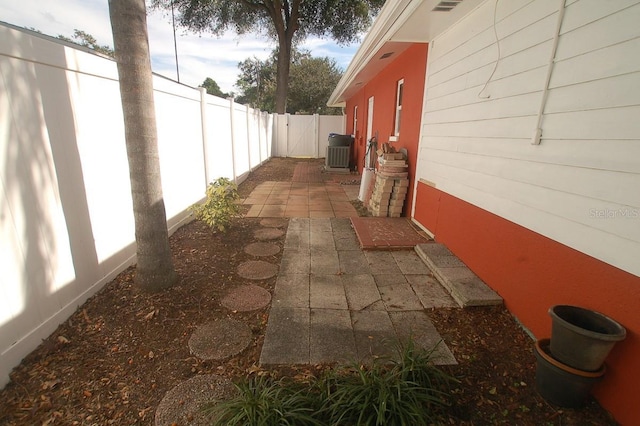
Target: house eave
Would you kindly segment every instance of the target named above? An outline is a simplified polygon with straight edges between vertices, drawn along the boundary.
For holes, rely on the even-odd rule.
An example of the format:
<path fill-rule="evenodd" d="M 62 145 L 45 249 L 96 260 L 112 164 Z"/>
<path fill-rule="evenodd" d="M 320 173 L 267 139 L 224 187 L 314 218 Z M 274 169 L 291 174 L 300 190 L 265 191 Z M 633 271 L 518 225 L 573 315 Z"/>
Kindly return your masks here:
<path fill-rule="evenodd" d="M 480 4 L 484 0 L 462 0 L 455 8 L 448 12 L 434 11 L 440 0 L 388 0 L 380 12 L 329 99 L 327 106 L 345 106 L 346 101 L 401 53 L 414 43 L 427 43 L 461 19 Z"/>

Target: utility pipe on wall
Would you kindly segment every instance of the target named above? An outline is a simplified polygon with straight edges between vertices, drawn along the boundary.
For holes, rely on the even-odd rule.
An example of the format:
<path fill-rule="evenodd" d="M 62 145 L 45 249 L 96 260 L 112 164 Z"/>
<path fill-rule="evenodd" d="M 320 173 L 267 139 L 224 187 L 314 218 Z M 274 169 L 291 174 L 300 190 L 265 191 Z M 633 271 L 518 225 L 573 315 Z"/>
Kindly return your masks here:
<path fill-rule="evenodd" d="M 542 131 L 542 121 L 549 90 L 549 85 L 552 74 L 559 38 L 565 10 L 565 0 L 560 0 L 556 29 L 555 32 L 546 77 L 539 109 L 537 117 L 537 122 L 535 132 L 531 142 L 534 145 L 538 145 L 541 143 Z"/>

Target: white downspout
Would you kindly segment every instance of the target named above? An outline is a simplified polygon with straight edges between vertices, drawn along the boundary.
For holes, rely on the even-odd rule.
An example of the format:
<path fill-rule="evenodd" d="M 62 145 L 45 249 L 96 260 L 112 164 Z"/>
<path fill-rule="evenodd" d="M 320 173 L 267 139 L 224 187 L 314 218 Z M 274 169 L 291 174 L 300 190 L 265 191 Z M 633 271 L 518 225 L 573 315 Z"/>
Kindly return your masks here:
<path fill-rule="evenodd" d="M 548 95 L 550 81 L 552 74 L 559 38 L 565 10 L 565 0 L 559 0 L 560 5 L 558 13 L 557 23 L 550 58 L 544 87 L 537 117 L 537 122 L 535 132 L 531 142 L 532 145 L 538 145 L 541 143 L 542 131 L 542 121 Z"/>

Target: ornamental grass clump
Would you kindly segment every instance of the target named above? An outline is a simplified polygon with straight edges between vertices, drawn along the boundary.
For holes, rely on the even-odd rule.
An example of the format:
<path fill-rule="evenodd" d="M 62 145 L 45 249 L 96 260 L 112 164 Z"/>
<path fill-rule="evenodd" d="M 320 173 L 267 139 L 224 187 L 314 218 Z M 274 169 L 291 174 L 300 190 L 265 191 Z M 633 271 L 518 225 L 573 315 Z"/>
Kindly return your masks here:
<path fill-rule="evenodd" d="M 415 347 L 412 340 L 399 348 L 397 359 L 392 361 L 377 358 L 370 365 L 354 364 L 338 367 L 318 377 L 314 377 L 303 382 L 293 379 L 276 379 L 265 377 L 254 378 L 242 381 L 236 385 L 239 391 L 235 398 L 210 407 L 209 411 L 217 425 L 376 425 L 423 425 L 438 424 L 449 404 L 449 385 L 456 380 L 433 365 L 431 359 L 433 351 L 426 352 Z"/>
<path fill-rule="evenodd" d="M 430 361 L 433 351 L 426 352 L 415 347 L 412 340 L 398 349 L 398 360 L 387 362 L 378 358 L 369 366 L 355 365 L 332 372 L 327 379 L 329 383 L 326 387 L 323 409 L 327 414 L 331 425 L 428 425 L 436 423 L 448 405 L 448 386 L 454 379 L 443 372 Z"/>
<path fill-rule="evenodd" d="M 237 390 L 236 397 L 210 406 L 205 409 L 210 418 L 215 419 L 212 424 L 230 426 L 270 426 L 274 425 L 309 426 L 318 426 L 326 424 L 313 416 L 319 410 L 318 401 L 307 385 L 291 379 L 276 379 L 266 376 L 255 377 L 235 384 Z"/>
<path fill-rule="evenodd" d="M 228 228 L 233 218 L 240 216 L 240 209 L 237 201 L 239 197 L 236 184 L 227 178 L 221 177 L 208 185 L 206 192 L 206 199 L 204 203 L 191 205 L 190 210 L 194 212 L 196 218 L 204 222 L 211 228 L 223 232 Z"/>

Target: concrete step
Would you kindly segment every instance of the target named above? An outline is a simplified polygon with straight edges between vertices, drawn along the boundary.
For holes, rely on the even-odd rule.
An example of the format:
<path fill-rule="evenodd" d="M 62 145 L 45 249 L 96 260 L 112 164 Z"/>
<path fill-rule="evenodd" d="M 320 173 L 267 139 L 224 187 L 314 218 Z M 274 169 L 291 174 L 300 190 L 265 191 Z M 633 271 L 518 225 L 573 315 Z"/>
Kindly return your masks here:
<path fill-rule="evenodd" d="M 468 268 L 463 262 L 450 252 L 448 248 L 442 244 L 433 242 L 415 245 L 415 250 L 420 257 L 426 264 L 438 280 L 450 293 L 453 298 L 461 307 L 495 305 L 503 304 L 503 300 L 498 294 L 489 287 Z"/>

